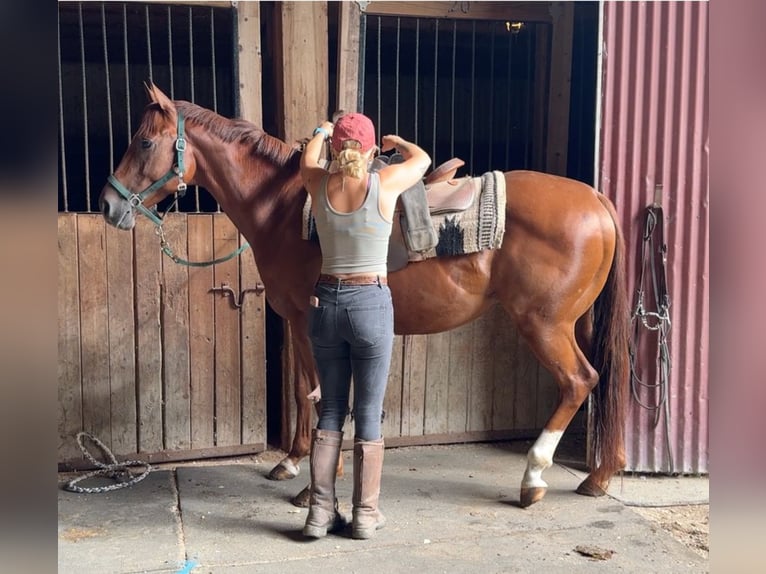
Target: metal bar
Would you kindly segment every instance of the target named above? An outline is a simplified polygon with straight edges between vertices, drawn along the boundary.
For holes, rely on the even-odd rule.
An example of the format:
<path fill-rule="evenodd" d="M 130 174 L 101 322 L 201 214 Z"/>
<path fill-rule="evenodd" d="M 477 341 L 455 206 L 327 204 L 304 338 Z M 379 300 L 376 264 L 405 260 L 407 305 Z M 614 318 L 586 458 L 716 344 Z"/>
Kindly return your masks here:
<path fill-rule="evenodd" d="M 396 49 L 395 96 L 395 120 L 394 133 L 399 134 L 399 91 L 400 77 L 399 79 L 400 71 L 400 28 L 401 18 L 397 17 Z"/>
<path fill-rule="evenodd" d="M 433 105 L 433 124 L 432 139 L 433 141 L 432 156 L 433 165 L 438 165 L 436 158 L 436 143 L 437 121 L 437 104 L 438 82 L 438 43 L 439 21 L 437 18 L 434 23 L 435 27 L 434 54 L 434 82 Z"/>
<path fill-rule="evenodd" d="M 123 4 L 123 36 L 124 58 L 125 79 L 126 93 L 126 108 L 127 130 L 127 143 L 129 144 L 131 140 L 132 132 L 130 97 L 129 63 L 128 42 L 128 30 L 126 6 L 127 5 Z"/>
<path fill-rule="evenodd" d="M 419 28 L 420 20 L 419 17 L 416 21 L 415 59 L 414 89 L 415 92 L 414 97 L 414 128 L 415 132 L 413 142 L 418 143 L 418 88 L 419 66 L 419 43 L 420 41 L 419 36 L 420 30 Z"/>
<path fill-rule="evenodd" d="M 168 48 L 168 66 L 170 82 L 170 98 L 171 100 L 175 99 L 174 86 L 173 55 L 172 15 L 171 7 L 167 5 L 167 26 Z M 177 191 L 174 195 L 174 201 L 171 207 L 172 211 L 176 212 L 176 213 L 180 211 L 180 199 Z"/>
<path fill-rule="evenodd" d="M 215 27 L 214 10 L 211 6 L 210 11 L 210 26 L 211 48 L 211 65 L 212 77 L 213 99 L 213 110 L 218 113 L 217 90 L 217 84 L 216 77 L 217 79 L 216 62 L 215 37 Z"/>
<path fill-rule="evenodd" d="M 456 34 L 457 20 L 453 20 L 452 59 L 452 76 L 451 99 L 450 145 L 450 158 L 455 156 L 454 146 L 455 136 L 455 93 L 456 71 Z"/>
<path fill-rule="evenodd" d="M 87 84 L 85 69 L 85 53 L 84 30 L 82 8 L 82 3 L 78 5 L 79 11 L 80 45 L 81 67 L 83 98 L 83 126 L 84 148 L 85 187 L 86 199 L 86 211 L 91 211 L 90 177 L 89 152 L 88 123 Z"/>
<path fill-rule="evenodd" d="M 193 8 L 189 5 L 188 12 L 189 34 L 189 55 L 190 59 L 189 63 L 190 75 L 190 100 L 193 104 L 195 102 L 194 89 L 194 54 L 193 45 L 194 47 L 193 38 Z M 194 186 L 195 209 L 198 214 L 201 210 L 200 205 L 200 199 L 199 186 Z"/>
<path fill-rule="evenodd" d="M 382 107 L 381 86 L 381 79 L 382 75 L 381 68 L 381 17 L 377 16 L 377 40 L 376 45 L 377 71 L 377 119 L 376 124 L 379 131 L 381 128 L 381 111 Z"/>
<path fill-rule="evenodd" d="M 534 25 L 534 34 L 530 34 L 527 41 L 526 76 L 528 80 L 527 84 L 528 88 L 525 93 L 525 103 L 524 142 L 526 142 L 524 146 L 524 168 L 529 169 L 529 158 L 531 142 L 530 133 L 531 129 L 530 126 L 533 116 L 531 108 L 531 101 L 530 90 L 534 90 L 534 85 L 532 81 L 532 51 L 533 39 L 538 35 L 538 25 Z"/>
<path fill-rule="evenodd" d="M 153 67 L 152 60 L 151 37 L 150 21 L 149 12 L 149 7 L 147 4 L 145 7 L 146 33 L 148 66 L 148 70 L 150 82 L 153 82 Z"/>
<path fill-rule="evenodd" d="M 470 120 L 470 139 L 469 164 L 471 173 L 475 173 L 473 160 L 474 154 L 474 125 L 475 83 L 475 62 L 476 52 L 475 48 L 476 22 L 472 20 L 472 36 L 471 59 L 471 97 Z"/>
<path fill-rule="evenodd" d="M 169 69 L 170 93 L 171 100 L 175 99 L 174 86 L 174 75 L 173 52 L 172 18 L 172 14 L 171 7 L 167 5 L 168 29 L 167 33 L 168 39 Z"/>
<path fill-rule="evenodd" d="M 493 136 L 494 100 L 494 71 L 495 49 L 495 32 L 496 26 L 492 23 L 490 24 L 491 32 L 490 55 L 490 67 L 489 90 L 489 112 L 488 116 L 489 120 L 489 136 L 488 140 L 489 144 L 488 155 L 488 168 L 492 169 Z"/>
<path fill-rule="evenodd" d="M 110 70 L 108 55 L 108 45 L 106 29 L 106 20 L 104 4 L 101 4 L 102 35 L 103 39 L 104 63 L 106 87 L 106 93 L 109 142 L 109 159 L 110 173 L 114 173 L 113 120 L 111 93 Z"/>
<path fill-rule="evenodd" d="M 511 122 L 512 112 L 511 104 L 512 68 L 512 45 L 516 40 L 517 34 L 508 34 L 507 71 L 506 77 L 507 81 L 506 96 L 506 123 L 505 132 L 506 136 L 505 141 L 505 164 L 502 170 L 508 170 L 510 161 Z"/>
<path fill-rule="evenodd" d="M 57 26 L 57 35 L 58 71 L 59 104 L 60 156 L 60 165 L 62 172 L 62 188 L 63 194 L 64 212 L 69 212 L 68 199 L 68 193 L 66 169 L 65 138 L 64 139 L 63 88 L 61 66 L 61 51 L 60 28 Z"/>
<path fill-rule="evenodd" d="M 194 54 L 193 45 L 194 47 L 193 38 L 193 8 L 190 6 L 188 10 L 189 38 L 189 58 L 190 80 L 190 100 L 193 104 L 195 102 L 194 89 Z"/>

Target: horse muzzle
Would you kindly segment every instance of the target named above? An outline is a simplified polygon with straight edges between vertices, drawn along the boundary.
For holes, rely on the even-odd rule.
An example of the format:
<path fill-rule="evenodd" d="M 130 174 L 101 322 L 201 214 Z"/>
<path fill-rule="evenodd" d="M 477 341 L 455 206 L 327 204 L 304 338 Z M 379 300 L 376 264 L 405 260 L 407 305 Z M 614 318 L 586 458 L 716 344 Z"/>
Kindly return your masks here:
<path fill-rule="evenodd" d="M 107 223 L 121 230 L 131 230 L 135 226 L 136 220 L 134 211 L 129 201 L 120 196 L 114 189 L 107 185 L 102 192 L 99 201 L 99 206 L 102 214 Z"/>

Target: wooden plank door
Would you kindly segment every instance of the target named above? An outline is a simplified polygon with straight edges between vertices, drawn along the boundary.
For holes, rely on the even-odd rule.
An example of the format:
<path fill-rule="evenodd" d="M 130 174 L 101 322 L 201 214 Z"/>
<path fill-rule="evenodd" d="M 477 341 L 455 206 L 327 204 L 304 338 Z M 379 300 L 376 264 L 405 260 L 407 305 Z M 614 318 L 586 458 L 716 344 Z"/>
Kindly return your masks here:
<path fill-rule="evenodd" d="M 138 457 L 148 460 L 176 460 L 259 452 L 266 447 L 265 299 L 251 251 L 211 267 L 186 267 L 162 255 L 153 224 L 141 217 L 132 232 L 119 231 L 106 225 L 99 214 L 60 214 L 58 220 L 59 236 L 59 462 L 79 465 L 82 461 L 75 435 L 82 430 L 93 434 L 119 456 Z M 177 256 L 194 261 L 208 261 L 234 251 L 244 241 L 225 214 L 172 214 L 167 215 L 164 233 Z M 212 288 L 226 286 L 236 294 L 237 307 L 232 298 Z"/>

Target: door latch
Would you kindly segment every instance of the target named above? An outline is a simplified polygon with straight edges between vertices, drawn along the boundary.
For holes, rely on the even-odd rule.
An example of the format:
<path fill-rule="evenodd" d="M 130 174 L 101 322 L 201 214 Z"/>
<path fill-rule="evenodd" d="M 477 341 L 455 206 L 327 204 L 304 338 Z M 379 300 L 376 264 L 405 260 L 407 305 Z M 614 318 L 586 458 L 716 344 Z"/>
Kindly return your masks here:
<path fill-rule="evenodd" d="M 229 295 L 232 305 L 237 309 L 241 309 L 243 304 L 244 300 L 246 294 L 252 292 L 259 296 L 265 291 L 265 287 L 262 283 L 258 282 L 254 288 L 242 289 L 238 296 L 235 291 L 227 284 L 223 284 L 219 287 L 214 287 L 210 289 L 210 292 L 220 292 L 225 296 Z"/>

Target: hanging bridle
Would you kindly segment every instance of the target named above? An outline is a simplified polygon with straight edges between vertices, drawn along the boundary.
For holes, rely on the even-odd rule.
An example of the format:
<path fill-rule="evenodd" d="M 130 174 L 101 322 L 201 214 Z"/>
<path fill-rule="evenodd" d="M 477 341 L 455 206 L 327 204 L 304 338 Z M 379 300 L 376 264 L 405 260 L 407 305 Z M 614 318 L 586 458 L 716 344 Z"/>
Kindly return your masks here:
<path fill-rule="evenodd" d="M 164 176 L 152 183 L 141 192 L 135 193 L 130 190 L 119 181 L 114 174 L 110 174 L 107 179 L 114 189 L 129 202 L 132 208 L 139 211 L 153 222 L 157 227 L 156 231 L 159 237 L 162 251 L 176 263 L 188 266 L 208 266 L 223 262 L 239 255 L 249 246 L 247 242 L 228 255 L 214 260 L 202 262 L 191 262 L 176 255 L 166 240 L 163 227 L 164 218 L 176 202 L 186 194 L 187 186 L 183 179 L 185 171 L 184 158 L 184 153 L 186 149 L 186 140 L 184 136 L 184 118 L 181 112 L 177 110 L 177 135 L 175 143 L 176 158 L 175 162 Z M 174 177 L 178 177 L 177 194 L 174 202 L 161 217 L 155 208 L 150 209 L 143 205 L 146 198 L 161 188 Z"/>
<path fill-rule="evenodd" d="M 665 414 L 665 439 L 670 465 L 670 473 L 674 472 L 673 452 L 670 442 L 670 423 L 669 386 L 671 366 L 671 359 L 667 339 L 671 324 L 669 309 L 671 305 L 666 276 L 667 248 L 664 231 L 664 217 L 661 200 L 661 187 L 657 186 L 654 202 L 646 208 L 645 226 L 641 246 L 641 266 L 636 295 L 636 306 L 632 316 L 633 330 L 632 343 L 630 347 L 631 389 L 634 399 L 641 407 L 654 412 L 654 428 L 659 422 L 661 413 Z M 658 373 L 656 383 L 645 383 L 636 371 L 635 358 L 639 344 L 640 326 L 657 333 L 657 346 L 656 357 Z M 653 310 L 648 310 L 645 306 L 645 282 L 647 267 L 651 274 L 651 284 L 654 297 Z M 653 404 L 647 404 L 640 399 L 638 386 L 655 390 L 660 394 Z"/>

